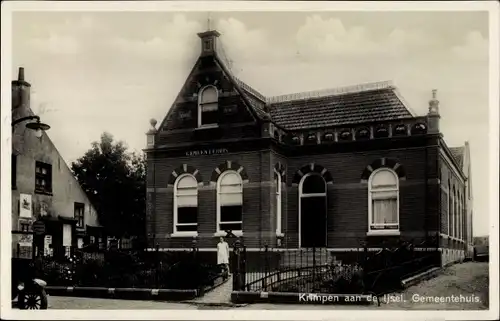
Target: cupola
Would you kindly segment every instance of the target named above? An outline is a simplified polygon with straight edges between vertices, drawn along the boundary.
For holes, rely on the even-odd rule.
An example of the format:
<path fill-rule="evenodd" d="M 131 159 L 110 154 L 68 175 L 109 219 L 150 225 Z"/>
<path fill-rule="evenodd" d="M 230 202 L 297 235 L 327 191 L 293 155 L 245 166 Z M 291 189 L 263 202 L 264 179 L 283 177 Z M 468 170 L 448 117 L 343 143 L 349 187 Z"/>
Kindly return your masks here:
<path fill-rule="evenodd" d="M 217 42 L 217 38 L 221 35 L 218 31 L 214 30 L 209 30 L 198 34 L 201 40 L 201 56 L 210 56 L 215 54 Z"/>

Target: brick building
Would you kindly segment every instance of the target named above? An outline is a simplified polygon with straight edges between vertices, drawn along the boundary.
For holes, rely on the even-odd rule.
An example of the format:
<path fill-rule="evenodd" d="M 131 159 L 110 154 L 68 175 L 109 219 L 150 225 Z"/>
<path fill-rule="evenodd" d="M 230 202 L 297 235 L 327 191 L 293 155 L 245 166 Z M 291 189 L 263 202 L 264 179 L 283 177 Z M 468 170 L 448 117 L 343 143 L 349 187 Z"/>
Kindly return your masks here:
<path fill-rule="evenodd" d="M 341 254 L 359 248 L 361 242 L 367 242 L 370 248 L 379 248 L 385 240 L 410 239 L 419 244 L 426 240 L 426 250 L 441 252 L 442 264 L 462 259 L 472 243 L 472 200 L 470 180 L 470 158 L 468 145 L 458 148 L 448 148 L 439 127 L 439 104 L 434 90 L 427 116 L 416 116 L 407 109 L 396 88 L 388 83 L 377 83 L 352 87 L 274 97 L 265 97 L 234 76 L 219 53 L 217 40 L 220 35 L 216 30 L 198 34 L 201 40 L 200 56 L 170 109 L 158 128 L 155 120 L 151 121 L 152 128 L 147 134 L 147 228 L 151 247 L 174 249 L 190 247 L 195 238 L 201 251 L 214 252 L 218 238 L 229 230 L 241 238 L 249 251 L 268 245 L 291 250 L 301 248 L 321 248 Z"/>
<path fill-rule="evenodd" d="M 35 131 L 26 128 L 27 120 L 14 125 L 12 132 L 11 184 L 12 188 L 12 249 L 13 257 L 31 257 L 33 238 L 32 223 L 38 219 L 45 221 L 44 254 L 64 255 L 68 253 L 70 247 L 82 247 L 84 240 L 84 236 L 88 236 L 90 241 L 98 241 L 100 236 L 100 230 L 95 210 L 54 145 L 46 133 L 42 132 L 41 137 L 37 137 Z M 30 84 L 24 80 L 24 69 L 19 67 L 19 75 L 17 80 L 12 81 L 12 122 L 34 114 L 30 107 Z"/>

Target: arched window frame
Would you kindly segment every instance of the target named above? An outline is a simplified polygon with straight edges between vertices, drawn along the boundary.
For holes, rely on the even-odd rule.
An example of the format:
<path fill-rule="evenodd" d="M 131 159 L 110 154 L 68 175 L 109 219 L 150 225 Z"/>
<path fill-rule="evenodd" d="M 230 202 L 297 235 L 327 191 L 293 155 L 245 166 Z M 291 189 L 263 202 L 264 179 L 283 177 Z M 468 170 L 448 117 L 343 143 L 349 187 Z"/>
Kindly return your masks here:
<path fill-rule="evenodd" d="M 276 189 L 275 187 L 276 209 L 276 235 L 281 236 L 282 236 L 282 179 L 280 174 L 275 168 L 274 172 L 275 180 Z"/>
<path fill-rule="evenodd" d="M 461 194 L 460 197 L 460 240 L 464 240 L 464 213 L 463 198 L 463 194 Z"/>
<path fill-rule="evenodd" d="M 178 226 L 194 226 L 198 227 L 198 219 L 196 223 L 179 223 L 179 208 L 180 208 L 178 200 L 180 196 L 178 193 L 178 187 L 179 183 L 182 179 L 186 177 L 190 177 L 194 180 L 195 184 L 195 191 L 192 196 L 196 197 L 196 209 L 198 212 L 198 191 L 197 180 L 191 173 L 185 173 L 178 176 L 174 184 L 173 201 L 173 232 L 172 236 L 197 236 L 198 234 L 197 230 L 195 231 L 178 231 Z"/>
<path fill-rule="evenodd" d="M 448 236 L 452 236 L 453 230 L 452 223 L 453 225 L 453 194 L 451 184 L 451 180 L 448 179 Z"/>
<path fill-rule="evenodd" d="M 368 235 L 400 235 L 400 215 L 399 192 L 399 178 L 396 172 L 389 168 L 385 167 L 381 167 L 372 172 L 369 178 L 368 183 Z M 397 223 L 393 223 L 383 224 L 387 228 L 377 229 L 373 229 L 372 219 L 374 214 L 373 203 L 373 194 L 382 192 L 391 192 L 395 195 L 396 201 L 396 213 Z M 378 188 L 374 189 L 372 185 L 374 177 L 379 173 L 384 171 L 389 172 L 395 177 L 396 187 Z M 390 196 L 386 199 L 393 198 L 395 196 Z"/>
<path fill-rule="evenodd" d="M 207 105 L 210 105 L 215 104 L 216 106 L 216 111 L 214 112 L 218 112 L 218 92 L 217 87 L 216 87 L 212 85 L 208 85 L 200 89 L 198 96 L 198 127 L 216 127 L 219 125 L 215 122 L 216 123 L 211 123 L 203 124 L 203 107 Z M 215 90 L 216 95 L 214 100 L 207 101 L 203 101 L 204 96 L 204 92 L 209 89 L 211 89 Z"/>
<path fill-rule="evenodd" d="M 455 186 L 453 188 L 453 237 L 456 238 L 457 238 L 457 194 Z"/>
<path fill-rule="evenodd" d="M 302 200 L 303 198 L 314 197 L 324 197 L 326 203 L 327 199 L 327 186 L 326 181 L 323 176 L 322 176 L 318 173 L 314 172 L 310 172 L 310 173 L 305 174 L 301 179 L 299 183 L 299 213 L 298 211 L 299 238 L 298 242 L 299 244 L 299 249 L 302 245 L 301 238 L 302 211 Z M 311 177 L 312 176 L 317 176 L 321 178 L 324 184 L 324 192 L 320 193 L 304 193 L 303 190 L 303 185 L 307 178 Z M 325 224 L 325 229 L 327 228 Z"/>
<path fill-rule="evenodd" d="M 225 230 L 220 228 L 220 224 L 240 224 L 242 229 L 236 230 L 232 230 L 232 233 L 237 236 L 243 236 L 243 180 L 241 176 L 237 171 L 231 170 L 225 170 L 218 178 L 216 188 L 217 200 L 216 205 L 217 211 L 216 220 L 217 220 L 215 236 L 226 236 Z M 239 183 L 240 189 L 239 193 L 241 194 L 241 220 L 235 221 L 227 221 L 223 222 L 221 219 L 222 208 L 221 199 L 222 192 L 221 191 L 221 184 L 223 180 L 228 174 L 236 174 L 239 179 Z"/>

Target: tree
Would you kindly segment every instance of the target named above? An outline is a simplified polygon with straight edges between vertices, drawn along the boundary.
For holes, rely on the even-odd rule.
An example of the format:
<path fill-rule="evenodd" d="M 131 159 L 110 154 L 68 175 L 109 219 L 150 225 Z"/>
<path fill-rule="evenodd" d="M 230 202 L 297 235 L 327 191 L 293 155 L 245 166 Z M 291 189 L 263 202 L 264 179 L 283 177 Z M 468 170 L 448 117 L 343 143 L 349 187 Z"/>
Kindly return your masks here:
<path fill-rule="evenodd" d="M 145 232 L 146 181 L 145 159 L 143 155 L 127 152 L 127 148 L 122 141 L 115 142 L 112 135 L 106 132 L 101 135 L 100 141 L 93 142 L 90 149 L 71 166 L 74 175 L 96 209 L 99 221 L 107 235 L 114 236 L 118 238 L 129 235 L 143 236 Z"/>

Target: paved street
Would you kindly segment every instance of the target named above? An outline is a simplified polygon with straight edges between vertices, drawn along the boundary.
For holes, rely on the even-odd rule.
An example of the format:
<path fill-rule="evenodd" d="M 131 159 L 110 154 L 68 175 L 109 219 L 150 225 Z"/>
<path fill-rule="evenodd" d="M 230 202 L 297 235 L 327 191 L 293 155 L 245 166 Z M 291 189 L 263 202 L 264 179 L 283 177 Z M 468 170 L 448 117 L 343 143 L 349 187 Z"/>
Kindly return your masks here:
<path fill-rule="evenodd" d="M 469 262 L 448 267 L 441 275 L 435 278 L 421 283 L 406 290 L 402 295 L 406 302 L 396 302 L 382 303 L 380 307 L 372 306 L 357 306 L 356 309 L 402 309 L 463 310 L 488 309 L 488 263 Z M 199 304 L 177 303 L 150 301 L 120 300 L 58 297 L 49 297 L 49 309 L 187 309 L 230 309 L 230 306 L 219 306 Z M 294 310 L 309 309 L 313 310 L 352 309 L 353 307 L 325 305 L 306 305 L 250 304 L 237 309 L 266 310 Z M 478 302 L 449 302 L 445 303 L 417 302 L 411 301 L 414 294 L 426 299 L 436 297 L 445 299 L 461 295 L 470 301 L 473 295 L 478 298 Z"/>

